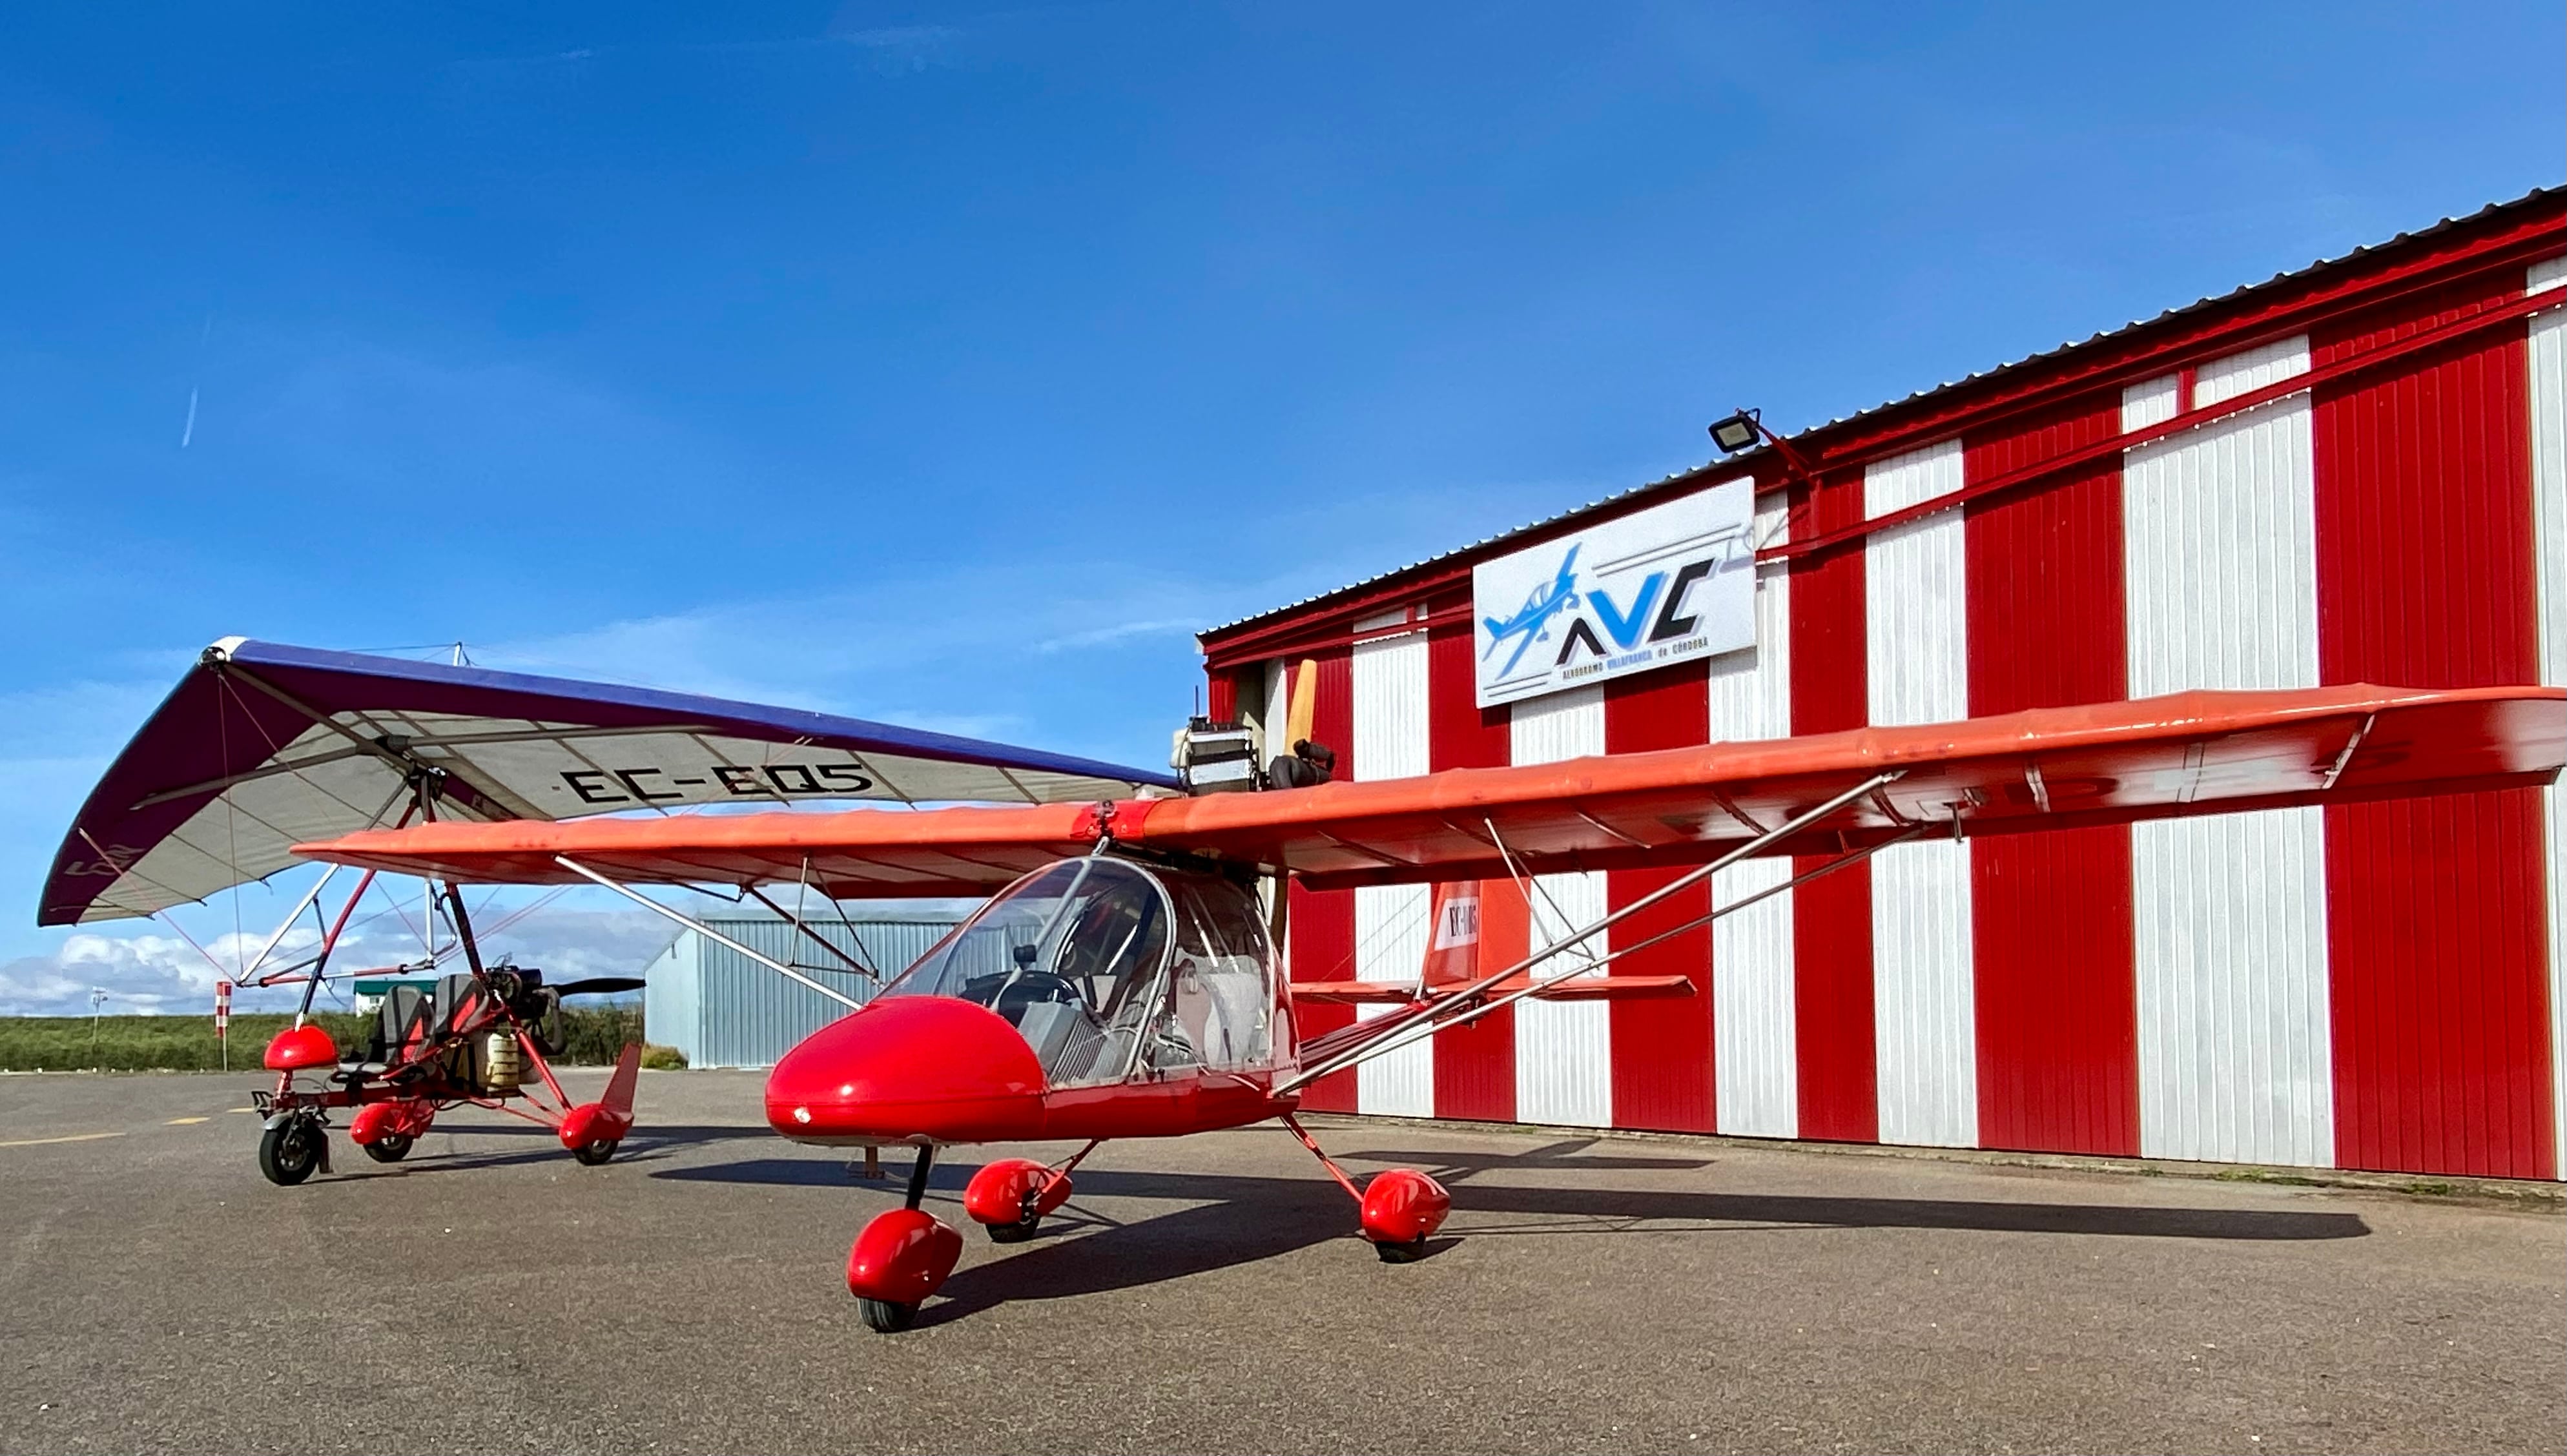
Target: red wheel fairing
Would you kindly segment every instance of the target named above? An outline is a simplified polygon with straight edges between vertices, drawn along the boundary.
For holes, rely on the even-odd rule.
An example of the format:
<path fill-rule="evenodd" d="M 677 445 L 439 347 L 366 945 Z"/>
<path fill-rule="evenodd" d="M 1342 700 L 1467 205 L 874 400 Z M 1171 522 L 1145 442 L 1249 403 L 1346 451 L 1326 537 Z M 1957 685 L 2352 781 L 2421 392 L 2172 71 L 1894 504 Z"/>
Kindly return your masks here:
<path fill-rule="evenodd" d="M 433 1119 L 433 1105 L 417 1099 L 371 1103 L 359 1109 L 350 1123 L 350 1138 L 361 1146 L 369 1146 L 390 1138 L 415 1138 L 428 1131 Z"/>
<path fill-rule="evenodd" d="M 1366 1186 L 1361 1204 L 1360 1221 L 1365 1238 L 1378 1245 L 1409 1245 L 1418 1244 L 1438 1230 L 1450 1209 L 1450 1196 L 1436 1181 L 1419 1171 L 1392 1168 L 1374 1176 Z"/>
<path fill-rule="evenodd" d="M 618 1142 L 631 1130 L 634 1120 L 631 1113 L 602 1103 L 585 1103 L 575 1107 L 566 1115 L 557 1135 L 566 1148 L 576 1150 L 596 1144 Z"/>
<path fill-rule="evenodd" d="M 852 1246 L 847 1267 L 847 1287 L 856 1298 L 912 1307 L 934 1293 L 948 1279 L 961 1255 L 964 1241 L 958 1232 L 922 1210 L 904 1208 L 884 1212 L 867 1225 Z"/>
<path fill-rule="evenodd" d="M 982 1167 L 971 1180 L 964 1195 L 965 1210 L 976 1222 L 989 1226 L 1006 1226 L 1049 1213 L 1068 1200 L 1072 1182 L 1065 1176 L 1054 1179 L 1048 1166 L 1026 1158 L 1001 1159 Z"/>

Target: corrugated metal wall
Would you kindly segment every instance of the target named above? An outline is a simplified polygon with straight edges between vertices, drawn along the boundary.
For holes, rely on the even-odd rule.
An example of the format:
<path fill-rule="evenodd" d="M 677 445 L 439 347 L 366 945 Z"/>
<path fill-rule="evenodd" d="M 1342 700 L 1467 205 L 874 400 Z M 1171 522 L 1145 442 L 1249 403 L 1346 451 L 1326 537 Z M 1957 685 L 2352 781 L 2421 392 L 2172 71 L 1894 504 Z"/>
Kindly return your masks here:
<path fill-rule="evenodd" d="M 1873 866 L 1866 861 L 1802 887 L 1793 893 L 1796 1118 L 1803 1138 L 1870 1142 L 1878 1135 L 1871 896 Z M 1867 549 L 1859 542 L 1791 563 L 1790 723 L 1796 735 L 1862 727 L 1867 717 Z M 1794 486 L 1795 536 L 1819 537 L 1859 523 L 1863 515 L 1859 480 L 1821 490 Z M 1824 861 L 1804 855 L 1793 862 L 1796 874 L 1817 870 Z"/>
<path fill-rule="evenodd" d="M 1893 847 L 1873 858 L 1871 899 L 1878 1136 L 1899 1143 L 1974 1146 L 1978 1139 L 1969 848 L 1948 839 L 1931 839 Z M 1865 584 L 1868 722 L 1887 726 L 1947 722 L 1967 717 L 1968 624 L 1964 524 L 1960 511 L 1945 511 L 1884 531 L 1870 540 Z M 1864 516 L 1872 518 L 1957 491 L 1964 485 L 1962 442 L 1954 439 L 1870 465 L 1863 480 Z"/>
<path fill-rule="evenodd" d="M 1355 647 L 1351 664 L 1355 776 L 1364 779 L 1413 776 L 1429 770 L 1428 642 L 1422 630 L 1366 642 Z M 1431 886 L 1366 887 L 1355 891 L 1355 978 L 1382 982 L 1414 981 L 1419 974 L 1427 943 Z M 1431 1038 L 1358 1066 L 1356 1103 L 1361 1111 L 1414 1116 L 1434 1116 L 1434 1042 Z M 1372 629 L 1396 627 L 1406 621 L 1405 611 L 1363 625 Z M 1357 1017 L 1382 1016 L 1389 1007 L 1359 1007 Z"/>
<path fill-rule="evenodd" d="M 2146 1156 L 2310 1164 L 2332 1155 L 2322 814 L 2292 809 L 2133 825 L 2140 1149 Z M 2129 694 L 2142 698 L 2189 688 L 2303 688 L 2318 684 L 2313 473 L 2308 397 L 2296 395 L 2128 453 L 2124 470 Z M 2294 338 L 2200 366 L 2186 400 L 2181 377 L 2161 378 L 2126 391 L 2123 426 L 2133 430 L 2308 371 L 2307 340 Z"/>
<path fill-rule="evenodd" d="M 2533 316 L 2527 342 L 2529 464 L 2533 483 L 2538 630 L 2542 683 L 2567 684 L 2567 294 L 2560 305 Z M 2552 1176 L 2567 1175 L 2567 804 L 2558 785 L 2542 790 L 2546 829 L 2547 891 L 2550 956 L 2548 983 L 2552 1055 Z M 2538 294 L 2567 287 L 2567 256 L 2538 263 L 2527 271 L 2525 291 Z"/>
<path fill-rule="evenodd" d="M 1516 1116 L 1523 1121 L 1569 1125 L 1611 1125 L 1609 1021 L 1603 1004 L 1526 1001 L 1516 1007 Z M 1511 713 L 1512 761 L 1518 765 L 1550 762 L 1604 752 L 1604 703 L 1601 689 L 1584 687 L 1514 707 Z M 1535 876 L 1529 943 L 1539 951 L 1606 913 L 1604 874 L 1589 872 Z M 1584 949 L 1601 956 L 1610 947 L 1610 932 L 1585 943 Z"/>
<path fill-rule="evenodd" d="M 1972 842 L 1973 977 L 1977 1000 L 1980 1137 L 1985 1146 L 2129 1156 L 2139 1145 L 2131 834 L 2125 825 L 1996 838 Z M 1971 611 L 1977 624 L 1968 666 L 1972 717 L 2120 699 L 2127 697 L 2122 473 L 2118 456 L 2107 456 L 2043 489 L 1977 501 L 1967 511 Z M 2044 413 L 2011 429 L 1970 439 L 1964 473 L 1982 479 L 2121 436 L 2121 399 L 2116 394 Z"/>
<path fill-rule="evenodd" d="M 1352 978 L 1355 959 L 1355 891 L 1314 892 L 1296 883 L 1290 888 L 1285 941 L 1290 976 L 1297 980 L 1343 980 Z M 1311 736 L 1337 750 L 1339 776 L 1360 777 L 1364 771 L 1353 725 L 1355 711 L 1351 652 L 1340 650 L 1316 656 Z M 1303 1094 L 1303 1104 L 1313 1110 L 1356 1111 L 1359 1071 L 1351 1069 L 1314 1082 Z M 1312 1005 L 1295 1010 L 1296 1032 L 1303 1038 L 1352 1022 L 1352 1008 Z M 1284 678 L 1286 690 L 1298 690 L 1303 664 L 1289 664 Z"/>
<path fill-rule="evenodd" d="M 648 1039 L 684 1050 L 692 1067 L 758 1067 L 770 1065 L 795 1043 L 846 1012 L 836 1003 L 691 930 L 683 931 L 648 973 L 645 1015 Z M 853 927 L 813 919 L 810 926 L 835 946 L 884 971 L 886 979 L 906 968 L 952 928 L 961 916 L 850 911 Z M 792 965 L 861 1002 L 870 998 L 875 985 L 841 966 L 784 921 L 742 918 L 705 921 L 709 926 L 761 954 Z"/>
<path fill-rule="evenodd" d="M 1479 651 L 1466 593 L 1457 593 L 1452 605 L 1462 608 L 1464 620 L 1429 632 L 1428 685 L 1431 769 L 1506 766 L 1513 752 L 1510 719 L 1506 709 L 1484 711 L 1477 707 L 1472 666 Z M 1434 1038 L 1435 1108 L 1440 1117 L 1512 1120 L 1515 1115 L 1515 1011 L 1508 1007 Z M 1529 911 L 1512 882 L 1502 881 L 1482 885 L 1482 959 L 1493 968 L 1523 959 L 1528 934 Z"/>
<path fill-rule="evenodd" d="M 691 947 L 692 933 L 682 933 L 646 968 L 644 997 L 645 1036 L 650 1041 L 675 1047 L 687 1055 L 690 1065 L 699 1064 L 698 1055 L 702 1047 L 702 989 Z"/>
<path fill-rule="evenodd" d="M 1343 1090 L 1341 1106 L 1534 1121 L 2552 1178 L 2567 1164 L 2562 813 L 2556 789 L 1909 846 L 1785 895 L 1617 970 L 1703 976 L 1698 1003 L 1519 1007 Z M 1320 737 L 1350 746 L 1355 777 L 2000 713 L 2192 689 L 2567 680 L 2567 304 L 2520 324 L 2473 335 L 1915 522 L 1759 570 L 1757 651 L 1485 713 L 1470 703 L 1474 642 L 1451 594 L 1403 610 L 1445 625 L 1322 660 Z M 2408 293 L 2308 334 L 2200 353 L 2193 367 L 1994 424 L 1759 503 L 1760 537 L 1809 539 L 2269 385 L 2281 385 L 2512 294 L 2505 281 Z M 1425 898 L 1296 897 L 1294 975 L 1412 975 Z M 1531 908 L 1484 888 L 1487 935 L 1536 945 L 1664 881 L 1659 871 L 1543 877 Z M 1811 860 L 1724 871 L 1713 890 L 1724 904 L 1779 882 Z M 2567 286 L 2567 258 L 2509 276 L 2532 289 Z"/>
<path fill-rule="evenodd" d="M 1798 1111 L 1793 891 L 1788 890 L 1714 923 L 1712 957 L 1712 1014 L 1715 1044 L 1716 1128 L 1723 1132 L 1749 1136 L 1795 1137 L 1799 1129 Z M 1756 605 L 1759 649 L 1715 658 L 1709 668 L 1707 741 L 1781 738 L 1791 735 L 1791 571 L 1780 564 L 1759 568 Z M 1711 896 L 1715 904 L 1733 904 L 1789 880 L 1792 867 L 1785 861 L 1758 859 L 1715 874 Z M 1758 502 L 1757 537 L 1760 547 L 1788 539 L 1788 500 L 1777 493 Z"/>
<path fill-rule="evenodd" d="M 2552 1083 L 2546 1011 L 2548 958 L 2539 793 L 2517 790 L 2328 808 L 2325 813 L 2336 1162 L 2360 1167 L 2504 1176 L 2549 1176 Z M 2320 671 L 2328 683 L 2387 682 L 2430 688 L 2517 684 L 2539 676 L 2530 474 L 2526 337 L 2509 329 L 2407 357 L 2394 366 L 2315 393 Z M 2317 332 L 2311 358 L 2320 368 L 2520 295 L 2520 281 L 2503 277 L 2435 291 Z"/>
<path fill-rule="evenodd" d="M 1708 885 L 1672 886 L 1680 871 L 1662 868 L 1613 870 L 1604 874 L 1606 907 L 1619 913 L 1664 890 L 1667 897 L 1637 910 L 1609 932 L 1609 940 L 1636 948 L 1607 968 L 1615 976 L 1685 976 L 1694 986 L 1691 1000 L 1604 1005 L 1610 1049 L 1609 1102 L 1613 1124 L 1708 1132 L 1716 1129 L 1717 1058 L 1713 1001 L 1712 936 L 1699 921 L 1712 909 Z M 1616 754 L 1698 745 L 1709 740 L 1709 682 L 1704 672 L 1641 674 L 1603 685 L 1604 751 Z"/>

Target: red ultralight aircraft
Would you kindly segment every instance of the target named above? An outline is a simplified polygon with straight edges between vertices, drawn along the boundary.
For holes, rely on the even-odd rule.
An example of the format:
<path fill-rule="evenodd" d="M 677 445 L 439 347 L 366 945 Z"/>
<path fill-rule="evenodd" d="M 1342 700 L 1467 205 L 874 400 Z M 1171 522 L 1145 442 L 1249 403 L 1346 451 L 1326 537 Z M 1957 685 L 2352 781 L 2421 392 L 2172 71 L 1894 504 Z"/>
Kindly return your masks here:
<path fill-rule="evenodd" d="M 2284 692 L 2198 693 L 1990 718 L 1360 782 L 1325 782 L 1326 751 L 1307 743 L 1307 699 L 1291 705 L 1292 757 L 1273 763 L 1263 781 L 1312 786 L 1021 807 L 420 824 L 295 845 L 310 857 L 455 882 L 598 883 L 694 926 L 632 885 L 807 885 L 833 897 L 991 895 L 984 908 L 861 1007 L 811 1034 L 773 1067 L 764 1092 L 768 1122 L 788 1139 L 831 1146 L 904 1142 L 918 1148 L 904 1207 L 880 1214 L 853 1241 L 846 1278 L 874 1329 L 904 1328 L 956 1266 L 962 1236 L 921 1207 L 936 1150 L 961 1143 L 1074 1139 L 1085 1147 L 1057 1165 L 1012 1158 L 982 1167 L 966 1187 L 964 1210 L 1001 1243 L 1025 1238 L 1071 1194 L 1073 1168 L 1102 1140 L 1186 1134 L 1281 1119 L 1356 1202 L 1360 1233 L 1390 1262 L 1416 1258 L 1451 1206 L 1447 1192 L 1420 1171 L 1388 1169 L 1359 1186 L 1322 1153 L 1293 1116 L 1310 1082 L 1526 999 L 1691 996 L 1690 978 L 1616 975 L 1612 962 L 1776 892 L 1769 890 L 1610 951 L 1598 937 L 1749 855 L 1816 857 L 1796 886 L 1903 842 L 2546 783 L 2567 763 L 2567 689 L 2532 687 L 2430 692 L 2349 686 Z M 1415 983 L 1283 981 L 1278 953 L 1287 882 L 1313 888 L 1436 883 L 1441 946 Z M 1540 873 L 1693 864 L 1667 887 L 1502 965 L 1463 970 L 1469 882 L 1525 887 Z M 1299 1002 L 1379 1003 L 1386 1013 L 1300 1041 L 1292 1013 Z M 809 985 L 800 970 L 728 943 Z"/>

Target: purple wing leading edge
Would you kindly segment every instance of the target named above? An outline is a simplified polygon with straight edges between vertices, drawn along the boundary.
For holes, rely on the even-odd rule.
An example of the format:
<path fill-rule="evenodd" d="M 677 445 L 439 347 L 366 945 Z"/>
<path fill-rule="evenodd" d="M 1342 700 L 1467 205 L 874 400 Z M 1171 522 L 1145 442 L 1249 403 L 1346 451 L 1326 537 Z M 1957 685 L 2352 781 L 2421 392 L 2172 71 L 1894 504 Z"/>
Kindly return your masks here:
<path fill-rule="evenodd" d="M 1045 803 L 1120 798 L 1176 782 L 1160 772 L 830 715 L 650 690 L 233 639 L 210 646 L 127 745 L 86 800 L 56 855 L 40 899 L 39 924 L 70 924 L 146 915 L 270 875 L 298 862 L 291 845 L 394 823 L 424 780 L 438 818 L 486 821 L 829 801 Z"/>

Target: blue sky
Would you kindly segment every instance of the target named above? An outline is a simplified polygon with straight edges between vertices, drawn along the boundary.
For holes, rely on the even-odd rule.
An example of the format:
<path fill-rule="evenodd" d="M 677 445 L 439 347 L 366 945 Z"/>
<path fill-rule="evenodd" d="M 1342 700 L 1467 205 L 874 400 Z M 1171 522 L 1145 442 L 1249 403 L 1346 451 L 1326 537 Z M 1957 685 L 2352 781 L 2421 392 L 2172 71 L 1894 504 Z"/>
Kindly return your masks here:
<path fill-rule="evenodd" d="M 1812 424 L 2549 183 L 2567 173 L 2561 8 L 2484 0 L 2464 6 L 970 5 L 22 6 L 0 10 L 0 1011 L 85 1005 L 90 983 L 181 1007 L 212 974 L 153 926 L 73 938 L 32 928 L 37 880 L 80 795 L 199 646 L 227 633 L 350 649 L 464 641 L 481 663 L 743 696 L 1152 762 L 1198 682 L 1190 634 L 1702 461 L 1707 421 L 1745 403 L 1785 429 Z M 532 952 L 612 963 L 658 937 L 650 925 L 568 902 L 539 918 Z M 227 905 L 193 913 L 195 935 L 229 932 Z"/>

